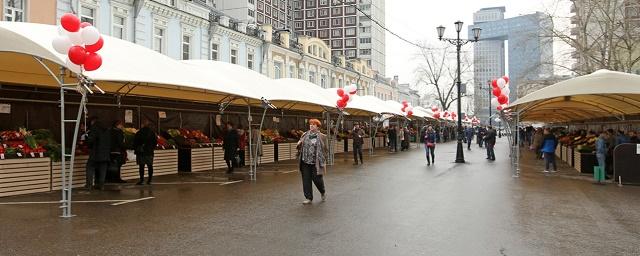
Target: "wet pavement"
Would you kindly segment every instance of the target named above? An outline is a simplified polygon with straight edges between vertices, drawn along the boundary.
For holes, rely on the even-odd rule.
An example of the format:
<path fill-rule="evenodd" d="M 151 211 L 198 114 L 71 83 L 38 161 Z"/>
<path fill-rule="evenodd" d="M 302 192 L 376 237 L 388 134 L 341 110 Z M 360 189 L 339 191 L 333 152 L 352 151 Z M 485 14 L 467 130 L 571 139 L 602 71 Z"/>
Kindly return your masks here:
<path fill-rule="evenodd" d="M 455 164 L 455 143 L 439 144 L 436 150 L 436 165 L 426 166 L 423 149 L 413 149 L 408 152 L 390 153 L 379 149 L 372 158 L 365 151 L 365 165 L 353 167 L 350 156 L 341 154 L 325 178 L 328 194 L 327 202 L 319 202 L 319 192 L 314 191 L 316 199 L 312 205 L 304 206 L 300 178 L 296 164 L 292 162 L 265 167 L 257 182 L 244 181 L 232 183 L 218 173 L 199 173 L 159 177 L 154 186 L 109 186 L 107 191 L 77 191 L 73 200 L 87 201 L 108 200 L 115 201 L 74 203 L 73 213 L 78 215 L 71 219 L 60 219 L 58 204 L 39 204 L 15 205 L 1 203 L 60 200 L 58 192 L 0 199 L 0 255 L 366 255 L 640 255 L 640 186 L 593 185 L 587 177 L 577 175 L 566 166 L 561 165 L 561 172 L 553 175 L 541 174 L 542 164 L 524 151 L 522 176 L 516 179 L 511 177 L 506 141 L 503 137 L 496 149 L 497 162 L 487 162 L 484 150 L 474 145 L 471 151 L 465 150 L 466 164 Z M 239 173 L 230 180 L 242 180 L 243 174 Z"/>

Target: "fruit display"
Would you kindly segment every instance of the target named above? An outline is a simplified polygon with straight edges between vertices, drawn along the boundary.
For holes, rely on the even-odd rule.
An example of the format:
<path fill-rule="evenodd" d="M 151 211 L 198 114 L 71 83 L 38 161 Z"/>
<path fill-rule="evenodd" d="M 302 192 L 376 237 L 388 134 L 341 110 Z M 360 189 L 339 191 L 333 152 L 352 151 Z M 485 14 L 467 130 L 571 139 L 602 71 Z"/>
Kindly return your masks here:
<path fill-rule="evenodd" d="M 33 157 L 45 157 L 49 152 L 54 161 L 60 158 L 60 145 L 54 140 L 50 131 L 46 130 L 27 131 L 25 128 L 21 128 L 17 131 L 4 131 L 0 132 L 0 138 L 2 139 L 2 143 L 0 146 L 0 159 L 10 158 Z"/>
<path fill-rule="evenodd" d="M 261 132 L 263 143 L 269 144 L 272 143 L 281 143 L 286 141 L 286 139 L 282 136 L 279 134 L 278 130 L 266 129 Z"/>
<path fill-rule="evenodd" d="M 193 130 L 187 129 L 181 128 L 183 129 L 171 129 L 167 130 L 167 132 L 175 142 L 178 146 L 183 147 L 191 147 L 190 148 L 206 146 L 210 146 L 211 142 L 210 138 L 203 133 L 202 131 L 198 130 Z"/>

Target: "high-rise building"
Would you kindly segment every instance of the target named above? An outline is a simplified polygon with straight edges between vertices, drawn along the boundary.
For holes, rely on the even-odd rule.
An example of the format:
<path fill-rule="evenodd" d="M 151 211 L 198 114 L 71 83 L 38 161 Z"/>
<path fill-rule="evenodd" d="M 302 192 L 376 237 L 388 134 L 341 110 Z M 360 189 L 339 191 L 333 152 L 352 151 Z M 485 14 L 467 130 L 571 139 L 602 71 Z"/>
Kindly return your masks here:
<path fill-rule="evenodd" d="M 484 8 L 474 14 L 474 24 L 469 27 L 469 36 L 473 38 L 472 29 L 476 27 L 482 28 L 481 41 L 474 44 L 474 83 L 475 87 L 474 96 L 476 115 L 486 121 L 489 116 L 490 102 L 492 95 L 490 81 L 508 74 L 510 80 L 510 101 L 514 102 L 517 98 L 517 88 L 520 82 L 553 76 L 553 41 L 550 35 L 552 30 L 552 23 L 543 13 L 537 13 L 504 19 L 505 7 L 495 7 L 491 8 Z M 505 60 L 508 53 L 508 62 Z M 495 113 L 494 108 L 490 112 Z"/>
<path fill-rule="evenodd" d="M 298 35 L 306 35 L 320 38 L 331 47 L 333 56 L 343 55 L 348 59 L 360 58 L 366 61 L 370 67 L 383 75 L 385 68 L 385 34 L 383 29 L 372 21 L 372 19 L 384 26 L 385 0 L 293 0 L 294 29 Z"/>
<path fill-rule="evenodd" d="M 287 29 L 292 27 L 292 15 L 291 11 L 290 0 L 219 0 L 216 4 L 216 9 L 235 19 L 245 22 L 249 24 L 256 23 L 259 25 L 268 24 L 272 25 L 276 29 Z"/>

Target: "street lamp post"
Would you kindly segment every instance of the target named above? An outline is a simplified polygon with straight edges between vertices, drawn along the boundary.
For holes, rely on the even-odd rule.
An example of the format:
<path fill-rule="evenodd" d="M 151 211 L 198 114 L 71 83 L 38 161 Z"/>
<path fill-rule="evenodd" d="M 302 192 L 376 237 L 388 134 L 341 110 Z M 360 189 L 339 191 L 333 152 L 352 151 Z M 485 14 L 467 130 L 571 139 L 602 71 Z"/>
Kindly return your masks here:
<path fill-rule="evenodd" d="M 489 114 L 488 112 L 489 125 L 492 126 L 492 122 L 491 118 L 492 114 L 491 113 L 492 109 L 491 102 L 492 88 L 491 84 L 492 82 L 490 79 L 488 82 L 489 86 L 488 87 L 489 93 L 488 102 L 489 102 L 488 106 Z"/>
<path fill-rule="evenodd" d="M 448 42 L 456 47 L 457 51 L 457 110 L 458 114 L 457 131 L 457 144 L 456 163 L 465 163 L 464 157 L 462 141 L 463 132 L 462 131 L 461 99 L 461 60 L 460 55 L 461 51 L 461 47 L 466 44 L 472 42 L 477 42 L 480 37 L 481 29 L 476 27 L 472 29 L 474 36 L 474 40 L 461 39 L 460 35 L 463 25 L 463 21 L 458 21 L 454 23 L 457 34 L 457 39 L 443 38 L 445 29 L 445 27 L 441 26 L 437 27 L 438 37 L 439 40 Z"/>

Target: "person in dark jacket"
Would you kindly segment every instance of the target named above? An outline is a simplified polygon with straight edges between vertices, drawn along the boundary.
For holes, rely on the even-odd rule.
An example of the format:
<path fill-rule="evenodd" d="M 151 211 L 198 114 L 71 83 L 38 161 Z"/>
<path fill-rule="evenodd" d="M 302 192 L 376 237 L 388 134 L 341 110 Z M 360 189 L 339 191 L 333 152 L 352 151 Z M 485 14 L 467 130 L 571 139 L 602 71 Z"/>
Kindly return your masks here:
<path fill-rule="evenodd" d="M 557 168 L 555 158 L 555 151 L 558 145 L 558 141 L 556 137 L 552 134 L 548 128 L 546 128 L 543 133 L 543 137 L 541 149 L 545 163 L 545 168 L 544 173 L 552 172 L 556 172 Z M 554 169 L 550 171 L 549 166 L 551 164 Z"/>
<path fill-rule="evenodd" d="M 496 143 L 496 131 L 492 128 L 494 127 L 489 126 L 487 130 L 486 134 L 484 137 L 485 144 L 487 151 L 487 159 L 492 161 L 496 161 L 495 156 L 494 147 Z"/>
<path fill-rule="evenodd" d="M 482 148 L 483 147 L 484 137 L 486 133 L 486 130 L 482 127 L 478 127 L 477 132 L 477 141 L 480 148 Z"/>
<path fill-rule="evenodd" d="M 629 134 L 629 143 L 633 143 L 637 144 L 640 143 L 640 139 L 638 137 L 636 132 L 634 131 L 630 131 Z"/>
<path fill-rule="evenodd" d="M 111 146 L 110 159 L 108 171 L 107 176 L 107 180 L 117 183 L 125 183 L 127 182 L 121 179 L 121 167 L 126 161 L 126 151 L 124 133 L 123 131 L 124 127 L 122 121 L 119 120 L 114 122 L 112 127 L 110 131 L 111 139 Z"/>
<path fill-rule="evenodd" d="M 238 149 L 239 137 L 236 129 L 234 129 L 233 123 L 229 122 L 227 124 L 227 131 L 223 139 L 224 159 L 228 167 L 227 174 L 233 173 L 234 169 L 234 165 L 235 159 Z"/>
<path fill-rule="evenodd" d="M 435 164 L 435 148 L 438 135 L 431 125 L 429 126 L 424 136 L 425 150 L 427 161 L 427 166 L 431 165 L 431 163 Z"/>
<path fill-rule="evenodd" d="M 140 181 L 135 185 L 142 185 L 144 181 L 144 168 L 146 164 L 148 171 L 148 177 L 147 184 L 151 185 L 152 180 L 153 176 L 153 169 L 154 151 L 156 147 L 157 143 L 157 136 L 155 132 L 150 128 L 150 121 L 146 119 L 142 121 L 142 127 L 136 134 L 134 138 L 134 151 L 136 155 L 136 162 L 139 167 L 139 173 Z"/>
<path fill-rule="evenodd" d="M 468 148 L 468 150 L 471 150 L 471 146 L 474 135 L 474 131 L 472 127 L 467 127 L 465 130 L 465 136 Z"/>
<path fill-rule="evenodd" d="M 365 133 L 363 129 L 361 129 L 359 124 L 356 123 L 354 126 L 352 136 L 353 134 L 353 149 L 354 161 L 354 165 L 358 165 L 358 159 L 360 160 L 360 164 L 363 164 L 363 155 L 362 148 L 363 146 Z"/>
<path fill-rule="evenodd" d="M 86 181 L 85 188 L 91 189 L 93 185 L 98 189 L 103 190 L 108 166 L 110 158 L 111 144 L 111 139 L 109 129 L 108 131 L 96 117 L 90 121 L 90 126 L 87 139 L 87 144 L 90 150 L 90 153 L 86 169 Z M 95 185 L 93 183 L 95 178 Z"/>

